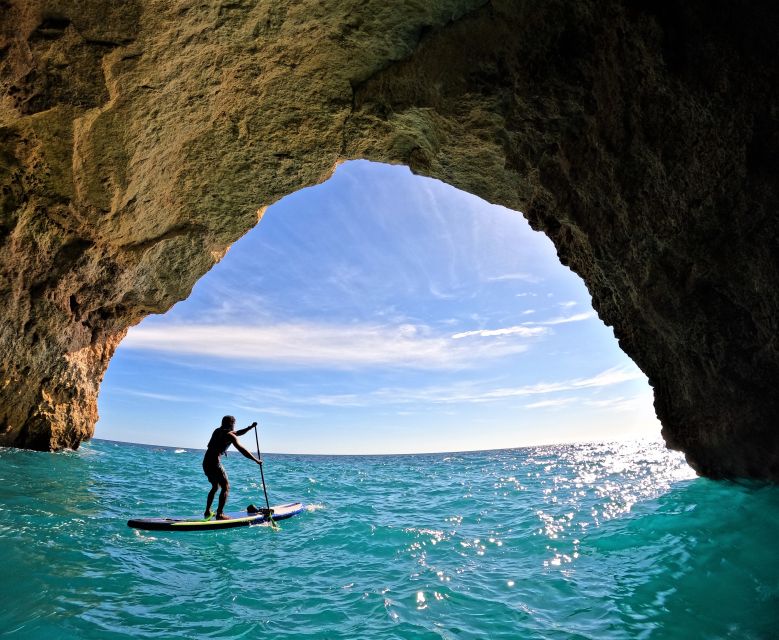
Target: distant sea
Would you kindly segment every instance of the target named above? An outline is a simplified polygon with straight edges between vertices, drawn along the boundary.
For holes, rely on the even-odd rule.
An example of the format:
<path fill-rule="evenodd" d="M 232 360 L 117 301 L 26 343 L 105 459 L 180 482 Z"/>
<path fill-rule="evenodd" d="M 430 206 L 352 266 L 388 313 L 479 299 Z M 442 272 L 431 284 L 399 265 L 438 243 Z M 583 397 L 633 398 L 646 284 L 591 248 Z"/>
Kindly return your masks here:
<path fill-rule="evenodd" d="M 569 445 L 458 454 L 347 457 L 267 455 L 265 467 L 271 504 L 302 500 L 308 508 L 275 531 L 265 525 L 214 532 L 168 534 L 130 530 L 125 524 L 128 517 L 201 514 L 208 486 L 200 467 L 202 452 L 92 440 L 76 452 L 49 454 L 0 449 L 0 536 L 3 576 L 0 586 L 0 635 L 15 638 L 131 638 L 610 639 L 770 639 L 779 637 L 779 488 L 697 479 L 679 455 L 649 442 Z M 257 467 L 235 453 L 225 461 L 233 485 L 229 505 L 235 510 L 263 502 Z"/>

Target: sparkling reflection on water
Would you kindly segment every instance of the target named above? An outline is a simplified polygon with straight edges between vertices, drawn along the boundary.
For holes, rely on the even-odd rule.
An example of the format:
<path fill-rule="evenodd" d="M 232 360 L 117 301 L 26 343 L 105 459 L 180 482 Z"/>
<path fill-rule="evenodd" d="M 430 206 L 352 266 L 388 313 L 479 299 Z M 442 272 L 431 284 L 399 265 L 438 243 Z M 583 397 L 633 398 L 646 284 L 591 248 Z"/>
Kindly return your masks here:
<path fill-rule="evenodd" d="M 779 561 L 773 545 L 779 534 L 779 489 L 747 486 L 696 479 L 680 457 L 653 443 L 584 444 L 462 454 L 355 457 L 267 456 L 266 467 L 272 501 L 303 500 L 308 511 L 282 524 L 280 533 L 266 527 L 194 534 L 151 534 L 127 529 L 128 516 L 199 513 L 206 490 L 198 452 L 95 441 L 76 453 L 40 454 L 7 449 L 0 451 L 0 477 L 4 486 L 0 508 L 0 534 L 8 568 L 1 588 L 3 634 L 18 637 L 126 638 L 131 637 L 253 637 L 260 634 L 294 638 L 772 638 L 779 609 Z M 233 455 L 227 461 L 233 487 L 230 505 L 238 509 L 262 496 L 255 468 Z"/>

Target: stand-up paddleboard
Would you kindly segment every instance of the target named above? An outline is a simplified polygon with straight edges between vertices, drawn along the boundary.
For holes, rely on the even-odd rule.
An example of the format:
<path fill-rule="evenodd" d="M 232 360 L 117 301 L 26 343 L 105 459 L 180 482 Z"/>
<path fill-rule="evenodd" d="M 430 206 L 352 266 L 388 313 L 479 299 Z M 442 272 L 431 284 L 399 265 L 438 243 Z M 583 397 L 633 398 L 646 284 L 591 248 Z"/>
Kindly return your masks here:
<path fill-rule="evenodd" d="M 244 511 L 240 512 L 226 513 L 231 519 L 225 520 L 186 518 L 147 518 L 131 519 L 126 523 L 129 527 L 138 529 L 164 531 L 196 531 L 224 529 L 261 524 L 269 520 L 263 512 L 253 513 Z M 305 508 L 301 502 L 270 507 L 273 511 L 271 518 L 275 521 L 289 518 L 301 512 Z"/>

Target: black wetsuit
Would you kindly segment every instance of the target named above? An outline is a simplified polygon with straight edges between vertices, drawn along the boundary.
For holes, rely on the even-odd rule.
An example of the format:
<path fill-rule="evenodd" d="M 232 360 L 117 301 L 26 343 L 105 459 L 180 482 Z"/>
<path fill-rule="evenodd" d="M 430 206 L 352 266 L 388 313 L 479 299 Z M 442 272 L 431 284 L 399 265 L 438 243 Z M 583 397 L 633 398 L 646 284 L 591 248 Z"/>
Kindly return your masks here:
<path fill-rule="evenodd" d="M 232 439 L 227 436 L 232 432 L 218 427 L 213 433 L 209 441 L 202 465 L 205 474 L 210 482 L 224 487 L 228 481 L 227 475 L 220 462 L 221 456 L 225 454 L 228 448 L 232 443 Z"/>

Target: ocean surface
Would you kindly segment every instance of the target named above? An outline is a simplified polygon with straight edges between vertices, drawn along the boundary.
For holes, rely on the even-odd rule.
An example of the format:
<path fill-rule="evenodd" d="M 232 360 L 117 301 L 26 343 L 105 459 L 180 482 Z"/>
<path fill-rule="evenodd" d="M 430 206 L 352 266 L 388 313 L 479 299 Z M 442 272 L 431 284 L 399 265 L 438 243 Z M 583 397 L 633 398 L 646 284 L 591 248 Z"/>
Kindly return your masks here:
<path fill-rule="evenodd" d="M 555 446 L 458 454 L 335 457 L 267 455 L 265 467 L 271 504 L 302 500 L 308 508 L 275 531 L 266 526 L 197 533 L 140 532 L 126 527 L 128 517 L 201 514 L 208 486 L 200 468 L 200 452 L 92 440 L 76 452 L 46 454 L 0 448 L 0 538 L 3 572 L 0 584 L 0 635 L 17 638 L 324 638 L 419 639 L 456 638 L 579 639 L 702 638 L 766 639 L 779 638 L 779 488 L 696 479 L 680 456 L 650 442 Z M 225 462 L 233 486 L 228 507 L 238 510 L 263 501 L 257 466 L 234 453 Z"/>

